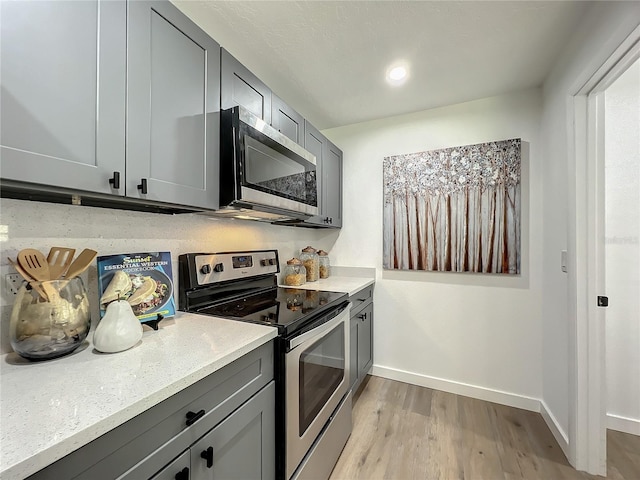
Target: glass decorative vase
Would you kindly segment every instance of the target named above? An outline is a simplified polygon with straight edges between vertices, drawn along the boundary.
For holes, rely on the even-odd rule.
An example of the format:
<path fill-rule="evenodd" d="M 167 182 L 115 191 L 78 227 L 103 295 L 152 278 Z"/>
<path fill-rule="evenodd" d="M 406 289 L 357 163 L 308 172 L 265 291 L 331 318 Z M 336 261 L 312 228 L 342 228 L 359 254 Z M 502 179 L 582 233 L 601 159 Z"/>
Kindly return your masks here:
<path fill-rule="evenodd" d="M 10 322 L 10 342 L 13 350 L 21 356 L 30 360 L 45 360 L 65 355 L 76 349 L 86 338 L 90 328 L 91 319 L 89 303 L 85 287 L 80 276 L 67 280 L 57 280 L 42 282 L 25 282 L 19 290 L 13 307 Z"/>

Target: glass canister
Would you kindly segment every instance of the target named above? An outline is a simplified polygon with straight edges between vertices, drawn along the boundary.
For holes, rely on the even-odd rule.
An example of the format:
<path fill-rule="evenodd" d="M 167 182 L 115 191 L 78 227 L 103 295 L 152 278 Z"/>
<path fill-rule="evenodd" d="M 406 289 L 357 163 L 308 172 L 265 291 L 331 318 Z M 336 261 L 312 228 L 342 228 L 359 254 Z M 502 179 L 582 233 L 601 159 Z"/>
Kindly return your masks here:
<path fill-rule="evenodd" d="M 319 278 L 324 279 L 329 278 L 330 274 L 330 260 L 327 252 L 323 250 L 318 250 L 319 262 Z"/>
<path fill-rule="evenodd" d="M 10 320 L 10 342 L 14 351 L 23 357 L 32 360 L 41 360 L 55 358 L 69 353 L 76 349 L 86 338 L 90 327 L 90 308 L 86 290 L 80 276 L 72 279 L 25 283 L 19 290 L 14 303 Z"/>
<path fill-rule="evenodd" d="M 319 277 L 319 258 L 317 253 L 315 249 L 310 246 L 308 246 L 301 251 L 300 259 L 303 263 L 306 269 L 306 280 L 309 282 L 317 281 Z"/>
<path fill-rule="evenodd" d="M 307 276 L 306 269 L 302 261 L 296 258 L 293 258 L 288 261 L 283 273 L 284 279 L 284 284 L 288 286 L 299 286 L 304 284 L 306 280 Z"/>

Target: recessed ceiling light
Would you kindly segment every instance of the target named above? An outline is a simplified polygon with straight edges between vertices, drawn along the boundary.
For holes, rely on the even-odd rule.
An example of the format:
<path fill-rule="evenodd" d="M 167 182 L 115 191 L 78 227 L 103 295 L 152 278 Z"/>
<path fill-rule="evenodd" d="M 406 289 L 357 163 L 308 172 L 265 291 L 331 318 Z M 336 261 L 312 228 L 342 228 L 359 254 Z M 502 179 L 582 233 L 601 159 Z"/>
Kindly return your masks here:
<path fill-rule="evenodd" d="M 403 83 L 406 79 L 408 74 L 407 67 L 404 65 L 396 65 L 391 67 L 387 70 L 386 77 L 388 82 L 393 85 L 399 85 Z"/>
<path fill-rule="evenodd" d="M 392 80 L 397 80 L 395 81 L 405 78 L 406 74 L 406 70 L 403 66 L 399 66 L 394 68 L 389 72 L 389 78 Z"/>

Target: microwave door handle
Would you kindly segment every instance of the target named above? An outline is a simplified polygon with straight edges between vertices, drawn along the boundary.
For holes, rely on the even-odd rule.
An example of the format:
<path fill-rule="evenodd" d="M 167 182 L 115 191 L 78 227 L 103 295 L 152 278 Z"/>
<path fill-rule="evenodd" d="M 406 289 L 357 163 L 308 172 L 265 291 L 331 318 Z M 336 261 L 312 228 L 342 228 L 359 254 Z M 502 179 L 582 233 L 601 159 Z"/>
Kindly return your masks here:
<path fill-rule="evenodd" d="M 344 316 L 348 314 L 349 310 L 346 310 L 327 322 L 323 323 L 317 327 L 311 330 L 293 338 L 289 342 L 289 351 L 293 350 L 311 338 L 323 335 L 331 330 L 336 326 L 344 321 Z"/>

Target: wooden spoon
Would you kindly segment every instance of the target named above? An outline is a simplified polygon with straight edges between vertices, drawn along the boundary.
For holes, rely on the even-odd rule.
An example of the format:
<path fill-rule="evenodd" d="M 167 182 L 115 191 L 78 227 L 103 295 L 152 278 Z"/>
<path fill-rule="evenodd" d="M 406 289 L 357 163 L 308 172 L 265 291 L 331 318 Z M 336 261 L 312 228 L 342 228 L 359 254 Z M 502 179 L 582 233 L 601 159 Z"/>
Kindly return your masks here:
<path fill-rule="evenodd" d="M 9 263 L 13 266 L 16 271 L 30 284 L 45 301 L 49 301 L 48 297 L 42 288 L 40 284 L 31 284 L 34 280 L 21 266 L 21 265 L 16 262 L 12 261 L 11 258 L 8 258 Z"/>
<path fill-rule="evenodd" d="M 49 266 L 50 278 L 54 280 L 61 278 L 65 273 L 69 267 L 73 259 L 76 250 L 71 248 L 59 247 L 52 247 L 47 257 L 47 261 Z"/>
<path fill-rule="evenodd" d="M 73 262 L 69 267 L 66 273 L 65 278 L 69 279 L 77 276 L 84 272 L 90 265 L 93 261 L 97 255 L 96 251 L 89 249 L 84 249 Z"/>
<path fill-rule="evenodd" d="M 51 303 L 58 303 L 60 299 L 57 289 L 52 284 L 48 283 L 51 279 L 49 266 L 45 257 L 40 251 L 33 249 L 23 249 L 18 254 L 17 258 L 20 265 L 28 274 L 36 280 L 42 282 L 42 287 L 44 290 Z"/>
<path fill-rule="evenodd" d="M 21 267 L 33 278 L 38 281 L 47 281 L 51 280 L 50 272 L 48 262 L 42 253 L 34 249 L 23 249 L 18 253 L 17 260 Z"/>

